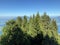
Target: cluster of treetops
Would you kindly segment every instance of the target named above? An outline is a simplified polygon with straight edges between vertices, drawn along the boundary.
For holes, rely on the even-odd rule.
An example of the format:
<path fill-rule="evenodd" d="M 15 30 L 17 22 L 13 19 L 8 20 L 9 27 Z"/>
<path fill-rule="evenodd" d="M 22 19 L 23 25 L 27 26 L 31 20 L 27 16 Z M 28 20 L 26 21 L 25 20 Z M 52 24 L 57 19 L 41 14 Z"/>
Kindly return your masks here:
<path fill-rule="evenodd" d="M 23 16 L 23 17 L 18 16 L 17 19 L 12 19 L 5 23 L 7 24 L 4 26 L 2 31 L 3 31 L 2 35 L 0 37 L 0 45 L 60 45 L 60 38 L 58 34 L 58 30 L 56 22 L 56 20 L 52 19 L 45 13 L 41 16 L 40 15 L 38 11 L 37 14 L 34 14 L 28 18 L 27 16 Z"/>

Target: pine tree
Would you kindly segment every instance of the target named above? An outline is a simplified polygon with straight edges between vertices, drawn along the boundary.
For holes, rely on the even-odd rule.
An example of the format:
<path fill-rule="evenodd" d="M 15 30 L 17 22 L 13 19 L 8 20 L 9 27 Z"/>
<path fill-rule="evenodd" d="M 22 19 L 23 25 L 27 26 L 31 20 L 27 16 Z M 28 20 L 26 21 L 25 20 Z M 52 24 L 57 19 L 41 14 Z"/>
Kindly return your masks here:
<path fill-rule="evenodd" d="M 30 15 L 29 24 L 29 31 L 27 32 L 29 36 L 30 35 L 31 37 L 35 37 L 37 34 L 37 32 L 34 28 L 34 24 L 33 19 Z"/>
<path fill-rule="evenodd" d="M 52 25 L 53 29 L 51 29 L 57 31 L 58 30 L 57 25 L 55 20 L 53 18 L 52 23 Z"/>
<path fill-rule="evenodd" d="M 38 12 L 35 17 L 35 25 L 34 29 L 37 30 L 37 35 L 39 33 L 40 29 L 40 16 L 39 12 Z"/>
<path fill-rule="evenodd" d="M 20 26 L 22 26 L 22 20 L 23 22 L 22 17 L 18 16 L 16 20 L 16 23 Z"/>
<path fill-rule="evenodd" d="M 41 18 L 41 23 L 43 24 L 41 24 L 45 30 L 48 30 L 50 22 L 50 20 L 51 20 L 49 16 L 48 17 L 46 13 L 44 13 L 44 14 Z"/>
<path fill-rule="evenodd" d="M 24 16 L 23 18 L 22 27 L 22 31 L 23 29 L 24 33 L 27 33 L 28 29 L 27 31 L 28 27 L 27 29 L 28 23 L 27 16 Z"/>

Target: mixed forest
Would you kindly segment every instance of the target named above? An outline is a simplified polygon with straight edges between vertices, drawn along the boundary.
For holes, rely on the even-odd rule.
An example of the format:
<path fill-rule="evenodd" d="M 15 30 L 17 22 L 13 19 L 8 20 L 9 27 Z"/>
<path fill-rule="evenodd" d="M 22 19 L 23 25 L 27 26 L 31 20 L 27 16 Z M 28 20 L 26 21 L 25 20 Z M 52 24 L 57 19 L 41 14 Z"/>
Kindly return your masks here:
<path fill-rule="evenodd" d="M 0 45 L 60 45 L 60 36 L 58 34 L 58 28 L 56 22 L 56 20 L 55 19 L 51 19 L 45 12 L 41 17 L 38 11 L 37 14 L 34 14 L 28 18 L 27 16 L 23 16 L 23 18 L 19 16 L 18 15 L 17 19 L 12 19 L 7 21 L 5 26 L 3 27 L 2 31 L 3 31 L 1 36 L 0 37 Z"/>

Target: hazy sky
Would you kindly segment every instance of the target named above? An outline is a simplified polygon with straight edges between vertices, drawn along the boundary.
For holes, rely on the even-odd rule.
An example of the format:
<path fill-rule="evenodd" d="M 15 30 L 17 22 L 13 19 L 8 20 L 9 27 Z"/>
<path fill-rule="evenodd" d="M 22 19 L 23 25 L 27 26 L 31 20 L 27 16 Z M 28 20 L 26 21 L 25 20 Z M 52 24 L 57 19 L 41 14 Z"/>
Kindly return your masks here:
<path fill-rule="evenodd" d="M 37 13 L 39 10 L 40 14 L 43 14 L 44 12 L 48 12 L 46 13 L 50 15 L 48 16 L 59 16 L 60 14 L 60 0 L 0 0 L 0 16 L 21 16 L 25 15 L 29 16 L 33 14 L 33 13 Z"/>

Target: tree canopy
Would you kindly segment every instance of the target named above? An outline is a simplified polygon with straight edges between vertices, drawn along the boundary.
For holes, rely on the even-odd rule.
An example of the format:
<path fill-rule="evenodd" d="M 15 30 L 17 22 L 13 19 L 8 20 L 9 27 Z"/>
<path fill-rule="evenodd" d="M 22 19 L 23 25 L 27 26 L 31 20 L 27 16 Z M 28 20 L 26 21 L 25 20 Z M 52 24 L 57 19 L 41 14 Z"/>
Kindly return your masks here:
<path fill-rule="evenodd" d="M 40 16 L 39 12 L 35 15 L 34 13 L 32 17 L 31 15 L 28 19 L 27 16 L 24 16 L 23 18 L 19 16 L 18 16 L 16 20 L 12 20 L 14 19 L 8 21 L 7 23 L 6 21 L 6 24 L 3 28 L 3 32 L 1 36 L 0 37 L 0 45 L 60 45 L 60 41 L 59 43 L 60 39 L 60 35 L 59 37 L 58 32 L 56 21 L 54 19 L 50 20 L 52 19 L 45 13 L 41 16 Z"/>

